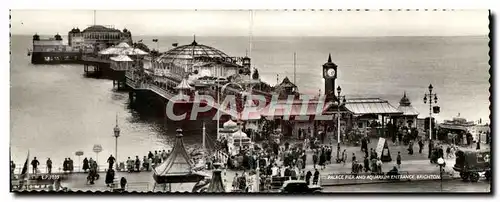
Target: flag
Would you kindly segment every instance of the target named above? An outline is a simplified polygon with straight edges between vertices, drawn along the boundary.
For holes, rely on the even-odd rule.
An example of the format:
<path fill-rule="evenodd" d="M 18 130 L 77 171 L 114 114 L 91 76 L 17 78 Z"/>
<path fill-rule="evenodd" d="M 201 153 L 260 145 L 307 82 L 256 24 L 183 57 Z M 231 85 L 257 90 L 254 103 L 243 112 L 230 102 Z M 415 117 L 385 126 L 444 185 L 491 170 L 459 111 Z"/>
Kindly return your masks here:
<path fill-rule="evenodd" d="M 172 45 L 173 47 L 177 47 L 178 45 L 178 43 L 173 43 Z"/>
<path fill-rule="evenodd" d="M 155 42 L 158 42 L 158 39 L 154 39 L 151 41 Z"/>
<path fill-rule="evenodd" d="M 22 170 L 19 178 L 19 189 L 23 189 L 22 188 L 24 184 L 24 181 L 27 176 L 28 172 L 29 164 L 28 165 L 29 161 L 29 152 L 28 150 L 28 154 Z"/>

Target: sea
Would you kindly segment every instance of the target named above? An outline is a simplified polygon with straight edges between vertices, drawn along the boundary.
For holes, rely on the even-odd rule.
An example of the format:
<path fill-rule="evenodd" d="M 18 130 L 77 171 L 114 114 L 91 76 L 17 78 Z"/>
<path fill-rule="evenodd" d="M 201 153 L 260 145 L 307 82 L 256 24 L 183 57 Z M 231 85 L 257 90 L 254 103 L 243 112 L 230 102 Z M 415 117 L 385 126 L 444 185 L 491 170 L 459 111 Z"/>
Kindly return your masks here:
<path fill-rule="evenodd" d="M 423 101 L 424 94 L 428 92 L 429 83 L 433 85 L 441 111 L 435 118 L 440 121 L 459 116 L 475 122 L 481 119 L 483 123 L 490 122 L 489 79 L 489 38 L 484 36 L 438 37 L 251 37 L 211 37 L 195 36 L 198 43 L 216 48 L 231 56 L 248 56 L 252 58 L 252 67 L 258 69 L 262 80 L 273 85 L 287 77 L 298 86 L 300 92 L 314 95 L 323 90 L 322 67 L 330 54 L 334 63 L 338 65 L 338 77 L 336 84 L 341 86 L 342 92 L 347 98 L 364 97 L 377 97 L 388 100 L 395 108 L 405 92 L 422 118 L 428 116 L 429 108 Z M 63 160 L 68 157 L 79 161 L 85 157 L 98 158 L 99 164 L 105 164 L 107 157 L 115 152 L 115 140 L 113 133 L 116 115 L 122 135 L 118 138 L 118 156 L 121 161 L 127 157 L 144 156 L 149 151 L 170 149 L 178 124 L 157 117 L 144 115 L 129 106 L 128 93 L 114 91 L 111 80 L 84 78 L 83 65 L 32 65 L 26 50 L 32 47 L 31 36 L 13 35 L 11 39 L 10 84 L 10 141 L 11 159 L 18 164 L 22 164 L 30 152 L 30 158 L 37 157 L 44 165 L 47 158 L 51 158 L 56 167 L 62 167 Z M 171 49 L 173 43 L 190 44 L 194 39 L 190 36 L 133 36 L 134 41 L 141 40 L 150 47 L 164 51 Z M 188 148 L 201 147 L 201 127 L 191 127 L 185 133 L 184 141 Z M 100 144 L 104 150 L 97 154 L 92 151 L 94 144 Z M 215 126 L 206 129 L 213 139 L 215 132 Z M 80 160 L 75 155 L 76 150 L 85 152 Z M 294 79 L 294 52 L 296 57 Z M 158 38 L 158 44 L 152 41 Z"/>

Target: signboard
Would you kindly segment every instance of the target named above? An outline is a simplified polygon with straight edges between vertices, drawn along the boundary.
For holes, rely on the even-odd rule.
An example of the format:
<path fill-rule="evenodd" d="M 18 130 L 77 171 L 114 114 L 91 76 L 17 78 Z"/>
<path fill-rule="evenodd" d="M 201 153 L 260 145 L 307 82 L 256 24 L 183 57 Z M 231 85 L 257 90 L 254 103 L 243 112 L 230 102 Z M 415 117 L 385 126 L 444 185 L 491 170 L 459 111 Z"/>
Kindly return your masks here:
<path fill-rule="evenodd" d="M 388 162 L 392 161 L 389 148 L 387 142 L 385 138 L 379 138 L 379 141 L 377 145 L 376 151 L 377 155 L 381 160 L 383 162 Z"/>
<path fill-rule="evenodd" d="M 98 153 L 102 151 L 102 146 L 99 144 L 95 144 L 93 148 L 93 152 Z"/>
<path fill-rule="evenodd" d="M 376 149 L 377 156 L 380 157 L 382 156 L 382 151 L 383 153 L 384 146 L 386 142 L 386 139 L 384 138 L 379 138 L 379 139 Z"/>
<path fill-rule="evenodd" d="M 81 156 L 85 153 L 82 151 L 76 151 L 75 154 L 77 156 Z"/>

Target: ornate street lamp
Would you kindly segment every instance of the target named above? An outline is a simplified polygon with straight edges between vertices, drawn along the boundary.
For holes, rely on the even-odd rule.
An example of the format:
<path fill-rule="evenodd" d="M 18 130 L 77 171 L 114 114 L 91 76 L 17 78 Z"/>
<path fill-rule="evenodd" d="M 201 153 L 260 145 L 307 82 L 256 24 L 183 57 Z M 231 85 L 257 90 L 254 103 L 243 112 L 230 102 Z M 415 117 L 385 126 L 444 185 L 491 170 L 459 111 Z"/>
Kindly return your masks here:
<path fill-rule="evenodd" d="M 423 99 L 424 103 L 429 103 L 429 153 L 428 158 L 431 158 L 432 148 L 433 148 L 432 139 L 432 113 L 433 113 L 432 109 L 433 99 L 435 104 L 436 104 L 438 100 L 437 95 L 438 94 L 432 93 L 433 87 L 431 83 L 428 88 L 429 92 L 424 94 L 424 98 Z"/>
<path fill-rule="evenodd" d="M 337 100 L 338 104 L 337 109 L 338 114 L 337 115 L 337 162 L 340 163 L 340 157 L 339 159 L 340 151 L 341 134 L 340 125 L 340 108 L 341 104 L 346 103 L 345 96 L 341 96 L 341 90 L 342 90 L 340 86 L 338 86 L 336 90 L 337 90 Z M 342 103 L 341 101 L 342 98 Z"/>
<path fill-rule="evenodd" d="M 113 130 L 115 139 L 115 152 L 116 166 L 118 171 L 118 158 L 117 154 L 118 142 L 118 138 L 120 135 L 120 129 L 118 126 L 117 114 L 116 117 L 116 125 Z"/>

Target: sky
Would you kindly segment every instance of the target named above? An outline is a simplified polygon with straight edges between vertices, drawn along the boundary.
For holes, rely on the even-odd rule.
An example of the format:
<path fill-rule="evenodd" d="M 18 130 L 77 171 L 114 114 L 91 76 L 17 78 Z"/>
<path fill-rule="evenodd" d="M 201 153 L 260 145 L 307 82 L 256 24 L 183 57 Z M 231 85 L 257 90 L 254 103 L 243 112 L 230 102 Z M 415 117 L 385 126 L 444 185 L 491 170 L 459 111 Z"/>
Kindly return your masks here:
<path fill-rule="evenodd" d="M 127 28 L 135 35 L 157 36 L 161 35 L 174 36 L 191 36 L 195 34 L 202 36 L 247 36 L 251 34 L 255 36 L 452 36 L 485 35 L 489 34 L 488 23 L 488 10 L 425 11 L 421 10 L 405 11 L 380 11 L 376 10 L 366 11 L 311 11 L 257 10 L 252 12 L 248 10 L 221 10 L 217 11 L 203 10 L 154 10 L 126 11 L 96 10 L 96 24 L 105 25 L 111 25 L 119 29 Z M 94 10 L 11 10 L 11 34 L 30 35 L 36 33 L 43 35 L 52 35 L 56 33 L 65 34 L 74 27 L 78 27 L 82 30 L 90 25 L 94 24 Z"/>

